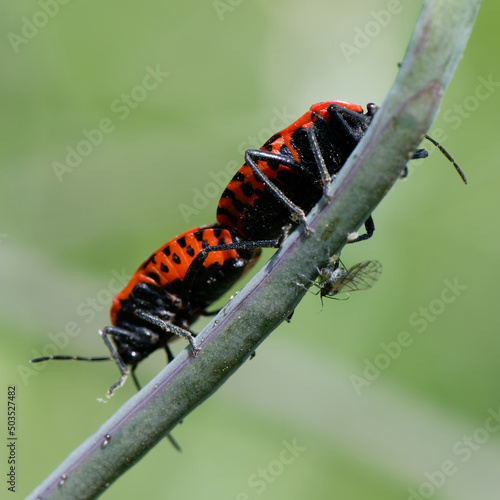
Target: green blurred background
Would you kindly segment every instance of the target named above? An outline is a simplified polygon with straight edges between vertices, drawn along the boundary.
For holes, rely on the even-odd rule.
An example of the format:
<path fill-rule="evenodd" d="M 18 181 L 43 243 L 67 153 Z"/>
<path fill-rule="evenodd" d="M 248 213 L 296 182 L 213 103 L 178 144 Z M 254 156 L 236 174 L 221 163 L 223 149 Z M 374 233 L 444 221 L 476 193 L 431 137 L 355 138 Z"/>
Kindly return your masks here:
<path fill-rule="evenodd" d="M 357 103 L 382 102 L 396 75 L 421 4 L 407 0 L 301 1 L 142 2 L 73 2 L 50 5 L 51 17 L 43 16 L 42 2 L 17 2 L 2 6 L 2 157 L 0 245 L 1 377 L 5 400 L 8 385 L 17 385 L 18 421 L 18 498 L 24 497 L 135 391 L 130 382 L 107 404 L 96 403 L 119 373 L 113 364 L 49 363 L 38 373 L 27 363 L 73 320 L 80 332 L 59 353 L 106 355 L 96 331 L 107 323 L 115 274 L 129 276 L 150 253 L 179 232 L 214 220 L 217 198 L 214 178 L 236 170 L 245 148 L 256 147 L 320 100 L 341 99 Z M 498 306 L 498 150 L 495 140 L 499 102 L 498 27 L 499 3 L 486 2 L 432 131 L 464 168 L 470 183 L 465 188 L 447 160 L 429 145 L 431 159 L 412 163 L 408 180 L 400 181 L 375 212 L 376 236 L 343 252 L 347 266 L 366 259 L 380 259 L 385 271 L 375 288 L 344 301 L 326 301 L 322 312 L 319 298 L 309 294 L 296 310 L 292 323 L 282 325 L 259 349 L 256 357 L 173 432 L 183 449 L 181 455 L 162 442 L 105 493 L 105 499 L 134 498 L 147 492 L 148 498 L 271 499 L 334 498 L 387 500 L 411 497 L 445 499 L 499 499 L 500 434 L 487 418 L 500 407 L 500 340 L 495 311 Z M 54 162 L 64 163 L 69 148 L 74 148 L 104 121 L 108 131 L 73 170 L 55 175 Z M 371 363 L 384 363 L 383 349 L 406 331 L 412 340 L 356 393 L 352 381 Z M 145 382 L 165 365 L 162 352 L 140 365 L 138 376 Z M 158 78 L 156 88 L 140 89 L 149 67 L 169 74 Z M 280 461 L 285 442 L 301 447 L 292 460 Z M 447 280 L 465 286 L 455 295 L 441 295 Z M 196 199 L 196 190 L 207 193 L 203 200 Z M 5 430 L 6 402 L 0 420 Z M 125 105 L 123 94 L 137 97 Z M 7 450 L 1 462 L 7 472 Z"/>

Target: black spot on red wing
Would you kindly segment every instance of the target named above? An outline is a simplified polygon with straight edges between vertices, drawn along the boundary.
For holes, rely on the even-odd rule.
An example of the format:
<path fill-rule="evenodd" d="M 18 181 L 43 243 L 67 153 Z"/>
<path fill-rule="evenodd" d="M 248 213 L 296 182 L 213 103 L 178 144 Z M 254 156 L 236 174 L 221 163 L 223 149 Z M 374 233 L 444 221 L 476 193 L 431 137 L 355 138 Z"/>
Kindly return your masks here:
<path fill-rule="evenodd" d="M 181 260 L 178 255 L 174 253 L 172 256 L 172 261 L 176 264 L 180 264 L 181 262 Z"/>
<path fill-rule="evenodd" d="M 165 247 L 162 251 L 166 256 L 170 256 L 171 252 L 170 245 L 169 245 Z"/>
<path fill-rule="evenodd" d="M 149 274 L 148 272 L 148 277 L 152 279 L 157 283 L 160 284 L 160 278 L 158 274 L 156 273 L 150 272 Z"/>
<path fill-rule="evenodd" d="M 237 224 L 238 217 L 236 217 L 233 213 L 229 212 L 226 208 L 217 207 L 217 216 L 226 216 L 232 226 Z"/>
<path fill-rule="evenodd" d="M 247 204 L 236 198 L 232 200 L 233 204 L 233 205 L 238 212 L 242 212 L 245 208 L 247 205 Z"/>
<path fill-rule="evenodd" d="M 220 228 L 214 228 L 213 230 L 213 234 L 214 238 L 219 238 L 222 231 L 222 229 Z"/>
<path fill-rule="evenodd" d="M 202 248 L 206 248 L 206 247 L 210 246 L 208 241 L 205 238 L 202 243 Z"/>
<path fill-rule="evenodd" d="M 278 158 L 276 159 L 270 159 L 266 161 L 266 162 L 270 169 L 275 171 L 283 167 L 281 162 Z"/>
<path fill-rule="evenodd" d="M 233 180 L 235 180 L 241 182 L 242 182 L 246 179 L 245 178 L 244 174 L 239 171 L 234 175 Z"/>
<path fill-rule="evenodd" d="M 163 263 L 162 262 L 160 268 L 163 273 L 169 273 L 169 269 L 168 266 Z"/>
<path fill-rule="evenodd" d="M 199 242 L 201 242 L 203 239 L 203 231 L 198 231 L 194 233 L 195 239 Z"/>
<path fill-rule="evenodd" d="M 227 198 L 232 199 L 235 197 L 235 193 L 231 189 L 227 188 L 223 191 L 221 198 Z"/>
<path fill-rule="evenodd" d="M 185 237 L 182 237 L 178 239 L 177 242 L 181 248 L 185 248 L 186 246 L 186 241 Z"/>
<path fill-rule="evenodd" d="M 155 263 L 156 254 L 153 254 L 141 265 L 140 269 L 145 269 L 151 262 L 154 263 Z"/>
<path fill-rule="evenodd" d="M 283 144 L 280 149 L 280 154 L 287 157 L 293 158 L 293 155 L 292 155 L 290 150 L 286 144 Z"/>
<path fill-rule="evenodd" d="M 254 191 L 254 189 L 251 183 L 250 182 L 246 182 L 241 184 L 241 189 L 244 195 L 248 197 L 250 197 L 253 195 Z"/>
<path fill-rule="evenodd" d="M 186 249 L 186 253 L 190 256 L 193 257 L 195 254 L 195 252 L 191 245 L 188 245 Z"/>

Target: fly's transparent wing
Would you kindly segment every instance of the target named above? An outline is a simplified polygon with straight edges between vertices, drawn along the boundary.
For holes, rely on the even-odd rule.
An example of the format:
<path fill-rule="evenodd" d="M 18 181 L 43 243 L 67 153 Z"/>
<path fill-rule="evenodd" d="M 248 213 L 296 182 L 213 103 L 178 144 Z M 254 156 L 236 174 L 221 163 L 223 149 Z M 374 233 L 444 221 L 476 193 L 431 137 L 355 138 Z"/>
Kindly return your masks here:
<path fill-rule="evenodd" d="M 326 272 L 322 270 L 323 280 L 320 278 L 318 285 L 321 291 L 321 296 L 327 296 L 332 297 L 341 292 L 351 292 L 370 289 L 378 280 L 382 271 L 382 265 L 378 260 L 362 261 L 354 265 L 345 272 L 341 273 L 337 272 L 339 268 Z"/>

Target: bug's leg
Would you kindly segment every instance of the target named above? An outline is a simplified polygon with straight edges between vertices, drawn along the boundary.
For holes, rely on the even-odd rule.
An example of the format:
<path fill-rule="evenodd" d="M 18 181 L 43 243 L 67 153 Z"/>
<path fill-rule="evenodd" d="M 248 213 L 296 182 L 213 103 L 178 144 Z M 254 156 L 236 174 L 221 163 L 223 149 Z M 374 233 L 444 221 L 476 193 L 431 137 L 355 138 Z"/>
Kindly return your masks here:
<path fill-rule="evenodd" d="M 194 356 L 199 352 L 199 348 L 196 345 L 195 338 L 191 332 L 151 314 L 149 312 L 142 310 L 138 309 L 134 311 L 137 316 L 145 320 L 154 325 L 159 327 L 166 332 L 179 336 L 186 339 L 189 343 L 193 351 Z"/>
<path fill-rule="evenodd" d="M 134 384 L 136 387 L 137 391 L 139 391 L 143 388 L 142 387 L 139 381 L 135 372 L 137 366 L 134 366 L 130 371 Z"/>
<path fill-rule="evenodd" d="M 108 389 L 107 396 L 109 398 L 111 397 L 116 389 L 123 386 L 130 372 L 128 367 L 123 361 L 111 339 L 116 335 L 129 335 L 130 332 L 114 327 L 106 327 L 99 332 L 104 342 L 110 353 L 111 357 L 117 365 L 121 374 L 118 380 Z"/>
<path fill-rule="evenodd" d="M 167 345 L 165 345 L 164 348 L 166 353 L 167 359 L 167 364 L 171 362 L 174 358 L 174 356 L 169 346 Z"/>
<path fill-rule="evenodd" d="M 428 152 L 424 149 L 417 149 L 413 154 L 411 158 L 412 160 L 415 159 L 423 159 L 428 157 Z"/>
<path fill-rule="evenodd" d="M 320 175 L 322 186 L 324 196 L 327 196 L 328 190 L 332 182 L 332 178 L 328 170 L 318 142 L 316 131 L 316 127 L 312 126 L 307 128 L 307 135 L 315 160 Z"/>
<path fill-rule="evenodd" d="M 363 115 L 354 111 L 345 108 L 337 104 L 332 104 L 328 110 L 335 129 L 338 130 L 339 134 L 338 140 L 342 142 L 347 149 L 348 147 L 351 152 L 362 138 L 372 118 L 374 113 L 367 115 Z M 370 113 L 370 108 L 368 108 Z"/>
<path fill-rule="evenodd" d="M 366 233 L 361 235 L 357 235 L 354 233 L 356 235 L 353 239 L 348 239 L 348 243 L 353 243 L 366 240 L 370 238 L 373 234 L 375 229 L 373 218 L 369 216 L 364 225 L 365 227 Z"/>
<path fill-rule="evenodd" d="M 135 343 L 141 343 L 145 345 L 151 345 L 158 341 L 157 334 L 150 332 L 147 329 L 134 331 L 114 326 L 108 326 L 99 332 L 104 342 L 110 353 L 111 357 L 117 365 L 121 374 L 117 382 L 110 387 L 106 396 L 110 398 L 116 389 L 123 386 L 129 374 L 132 374 L 134 383 L 139 390 L 140 385 L 134 373 L 135 366 L 129 369 L 118 352 L 115 345 L 111 340 L 115 338 L 121 338 L 125 340 L 129 340 Z M 173 326 L 166 331 L 174 333 L 178 330 L 185 331 L 174 325 L 170 325 Z M 140 316 L 137 312 L 142 312 L 137 310 L 136 315 Z"/>
<path fill-rule="evenodd" d="M 304 211 L 287 197 L 277 186 L 272 183 L 269 179 L 259 168 L 257 163 L 261 161 L 265 162 L 270 161 L 289 167 L 296 170 L 302 170 L 301 165 L 291 158 L 259 150 L 247 150 L 245 153 L 245 161 L 251 168 L 256 178 L 266 186 L 269 190 L 289 211 L 293 220 L 303 225 L 306 232 L 311 233 L 311 231 L 307 224 L 306 215 Z"/>

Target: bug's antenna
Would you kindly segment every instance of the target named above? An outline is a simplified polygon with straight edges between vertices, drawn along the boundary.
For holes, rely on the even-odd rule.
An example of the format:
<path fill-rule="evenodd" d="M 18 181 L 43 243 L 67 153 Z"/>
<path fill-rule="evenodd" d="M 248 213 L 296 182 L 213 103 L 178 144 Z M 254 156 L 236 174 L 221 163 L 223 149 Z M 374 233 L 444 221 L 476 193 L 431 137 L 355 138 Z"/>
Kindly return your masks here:
<path fill-rule="evenodd" d="M 88 361 L 92 362 L 99 361 L 110 361 L 112 358 L 108 356 L 106 357 L 88 357 L 73 355 L 50 355 L 46 356 L 32 359 L 31 358 L 30 363 L 36 363 L 43 362 L 51 360 L 63 360 L 84 361 Z"/>
<path fill-rule="evenodd" d="M 425 137 L 428 140 L 439 149 L 442 154 L 451 162 L 462 179 L 465 184 L 467 184 L 467 180 L 465 175 L 460 166 L 456 163 L 454 159 L 448 152 L 445 148 L 441 146 L 441 144 L 436 141 L 432 138 L 426 134 Z"/>

